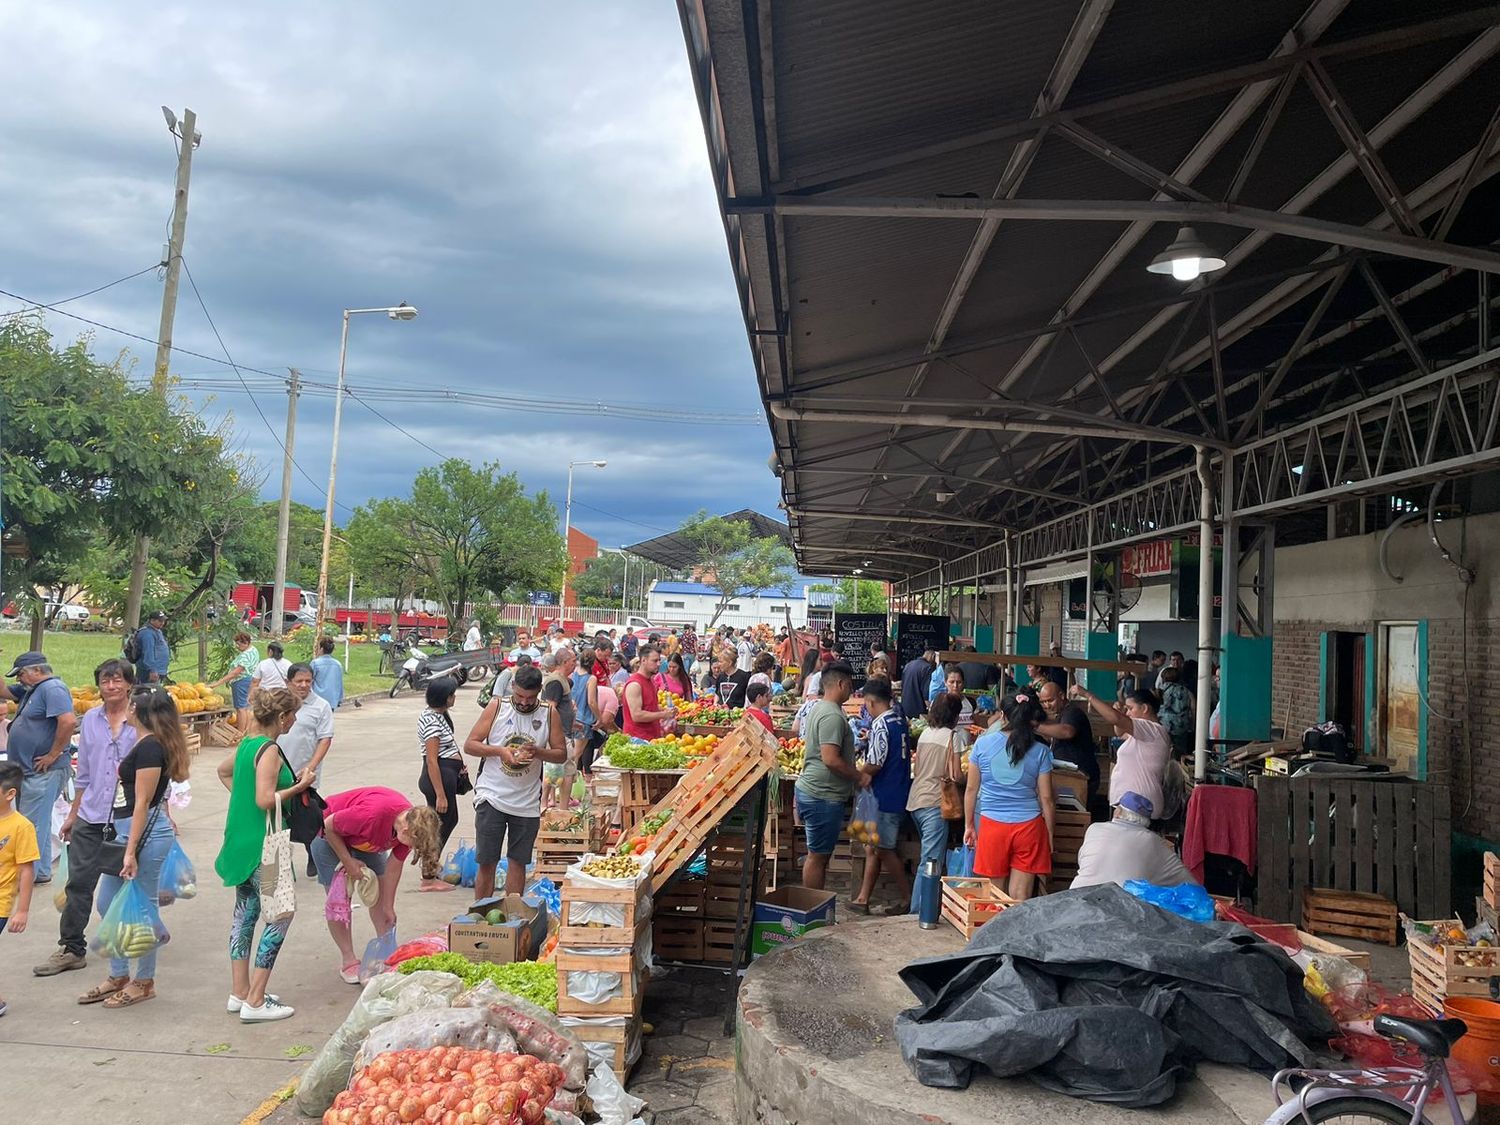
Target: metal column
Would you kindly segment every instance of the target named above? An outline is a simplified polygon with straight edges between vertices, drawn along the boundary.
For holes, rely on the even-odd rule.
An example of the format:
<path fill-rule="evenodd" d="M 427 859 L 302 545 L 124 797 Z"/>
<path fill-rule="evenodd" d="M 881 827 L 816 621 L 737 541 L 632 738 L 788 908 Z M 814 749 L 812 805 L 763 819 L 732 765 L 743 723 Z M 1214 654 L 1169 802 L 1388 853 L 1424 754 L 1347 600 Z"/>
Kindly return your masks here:
<path fill-rule="evenodd" d="M 1196 467 L 1200 488 L 1199 519 L 1200 552 L 1199 567 L 1199 585 L 1198 698 L 1202 703 L 1208 701 L 1212 685 L 1212 664 L 1215 652 L 1213 632 L 1213 534 L 1214 492 L 1209 454 L 1207 448 L 1199 445 L 1196 449 Z M 1205 779 L 1207 770 L 1210 709 L 1200 705 L 1196 711 L 1195 752 L 1194 777 L 1200 781 Z"/>

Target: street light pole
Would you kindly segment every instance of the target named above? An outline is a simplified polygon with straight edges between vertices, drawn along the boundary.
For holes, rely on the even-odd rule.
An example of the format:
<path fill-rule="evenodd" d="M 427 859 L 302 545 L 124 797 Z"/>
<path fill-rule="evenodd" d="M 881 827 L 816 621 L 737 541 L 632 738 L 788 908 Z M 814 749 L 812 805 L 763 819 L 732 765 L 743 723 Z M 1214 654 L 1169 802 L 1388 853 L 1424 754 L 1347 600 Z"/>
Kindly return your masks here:
<path fill-rule="evenodd" d="M 622 614 L 627 611 L 629 566 L 629 556 L 625 549 L 624 545 L 621 545 L 621 551 L 624 562 L 624 571 L 622 579 L 622 587 L 621 608 Z"/>
<path fill-rule="evenodd" d="M 604 469 L 608 461 L 601 459 L 582 459 L 568 462 L 568 467 L 563 538 L 566 559 L 559 606 L 559 621 L 563 617 L 566 607 L 566 600 L 572 564 L 572 558 L 569 546 L 569 535 L 571 527 L 571 509 L 573 482 L 573 470 L 576 465 L 590 464 L 597 469 Z"/>
<path fill-rule="evenodd" d="M 404 303 L 394 307 L 343 310 L 341 340 L 335 406 L 320 567 L 317 593 L 318 597 L 317 620 L 320 624 L 326 617 L 327 584 L 335 499 L 336 475 L 343 401 L 345 394 L 345 372 L 350 316 L 362 314 L 385 313 L 392 320 L 409 321 L 417 317 L 417 309 Z"/>

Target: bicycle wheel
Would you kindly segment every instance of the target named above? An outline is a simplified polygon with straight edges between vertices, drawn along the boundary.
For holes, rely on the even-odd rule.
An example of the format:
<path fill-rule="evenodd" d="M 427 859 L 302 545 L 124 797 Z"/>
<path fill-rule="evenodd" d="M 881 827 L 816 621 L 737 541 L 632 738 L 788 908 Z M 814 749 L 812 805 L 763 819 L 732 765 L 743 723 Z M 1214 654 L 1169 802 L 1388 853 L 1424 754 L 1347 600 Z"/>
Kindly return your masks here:
<path fill-rule="evenodd" d="M 1373 1098 L 1350 1096 L 1329 1099 L 1308 1107 L 1307 1119 L 1317 1125 L 1412 1125 L 1412 1108 L 1400 1106 Z M 1289 1119 L 1293 1122 L 1303 1120 L 1299 1115 Z M 1429 1125 L 1428 1120 L 1425 1116 L 1420 1125 Z"/>

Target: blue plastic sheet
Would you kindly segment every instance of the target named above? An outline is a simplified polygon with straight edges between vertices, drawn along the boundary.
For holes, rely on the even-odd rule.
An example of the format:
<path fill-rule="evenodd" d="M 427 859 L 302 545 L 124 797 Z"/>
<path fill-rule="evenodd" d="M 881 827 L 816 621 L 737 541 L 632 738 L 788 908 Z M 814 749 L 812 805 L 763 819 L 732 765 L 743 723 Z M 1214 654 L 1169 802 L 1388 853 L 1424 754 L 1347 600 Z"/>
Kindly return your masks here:
<path fill-rule="evenodd" d="M 1169 887 L 1152 884 L 1143 880 L 1129 880 L 1124 885 L 1125 891 L 1144 901 L 1195 922 L 1210 922 L 1215 920 L 1214 903 L 1202 886 L 1192 883 Z"/>

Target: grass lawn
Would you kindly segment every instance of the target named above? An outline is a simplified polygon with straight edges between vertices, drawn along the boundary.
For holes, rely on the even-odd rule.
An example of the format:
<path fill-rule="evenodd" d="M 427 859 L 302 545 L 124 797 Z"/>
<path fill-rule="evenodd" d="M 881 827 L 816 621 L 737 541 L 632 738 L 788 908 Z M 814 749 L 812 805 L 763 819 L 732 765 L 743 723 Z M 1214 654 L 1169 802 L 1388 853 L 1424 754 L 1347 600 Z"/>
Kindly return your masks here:
<path fill-rule="evenodd" d="M 114 633 L 50 631 L 45 634 L 43 648 L 57 674 L 70 687 L 92 684 L 93 670 L 103 660 L 120 655 L 121 637 Z M 355 695 L 390 688 L 391 676 L 375 674 L 379 664 L 379 647 L 373 643 L 349 646 L 349 667 L 345 683 L 346 694 Z M 171 679 L 187 681 L 198 681 L 197 644 L 187 643 L 177 647 L 170 670 Z M 0 672 L 8 671 L 12 659 L 28 648 L 29 635 L 25 629 L 0 629 L 0 660 L 6 661 Z M 342 661 L 343 647 L 339 643 L 334 654 Z M 264 655 L 264 643 L 256 645 Z"/>

